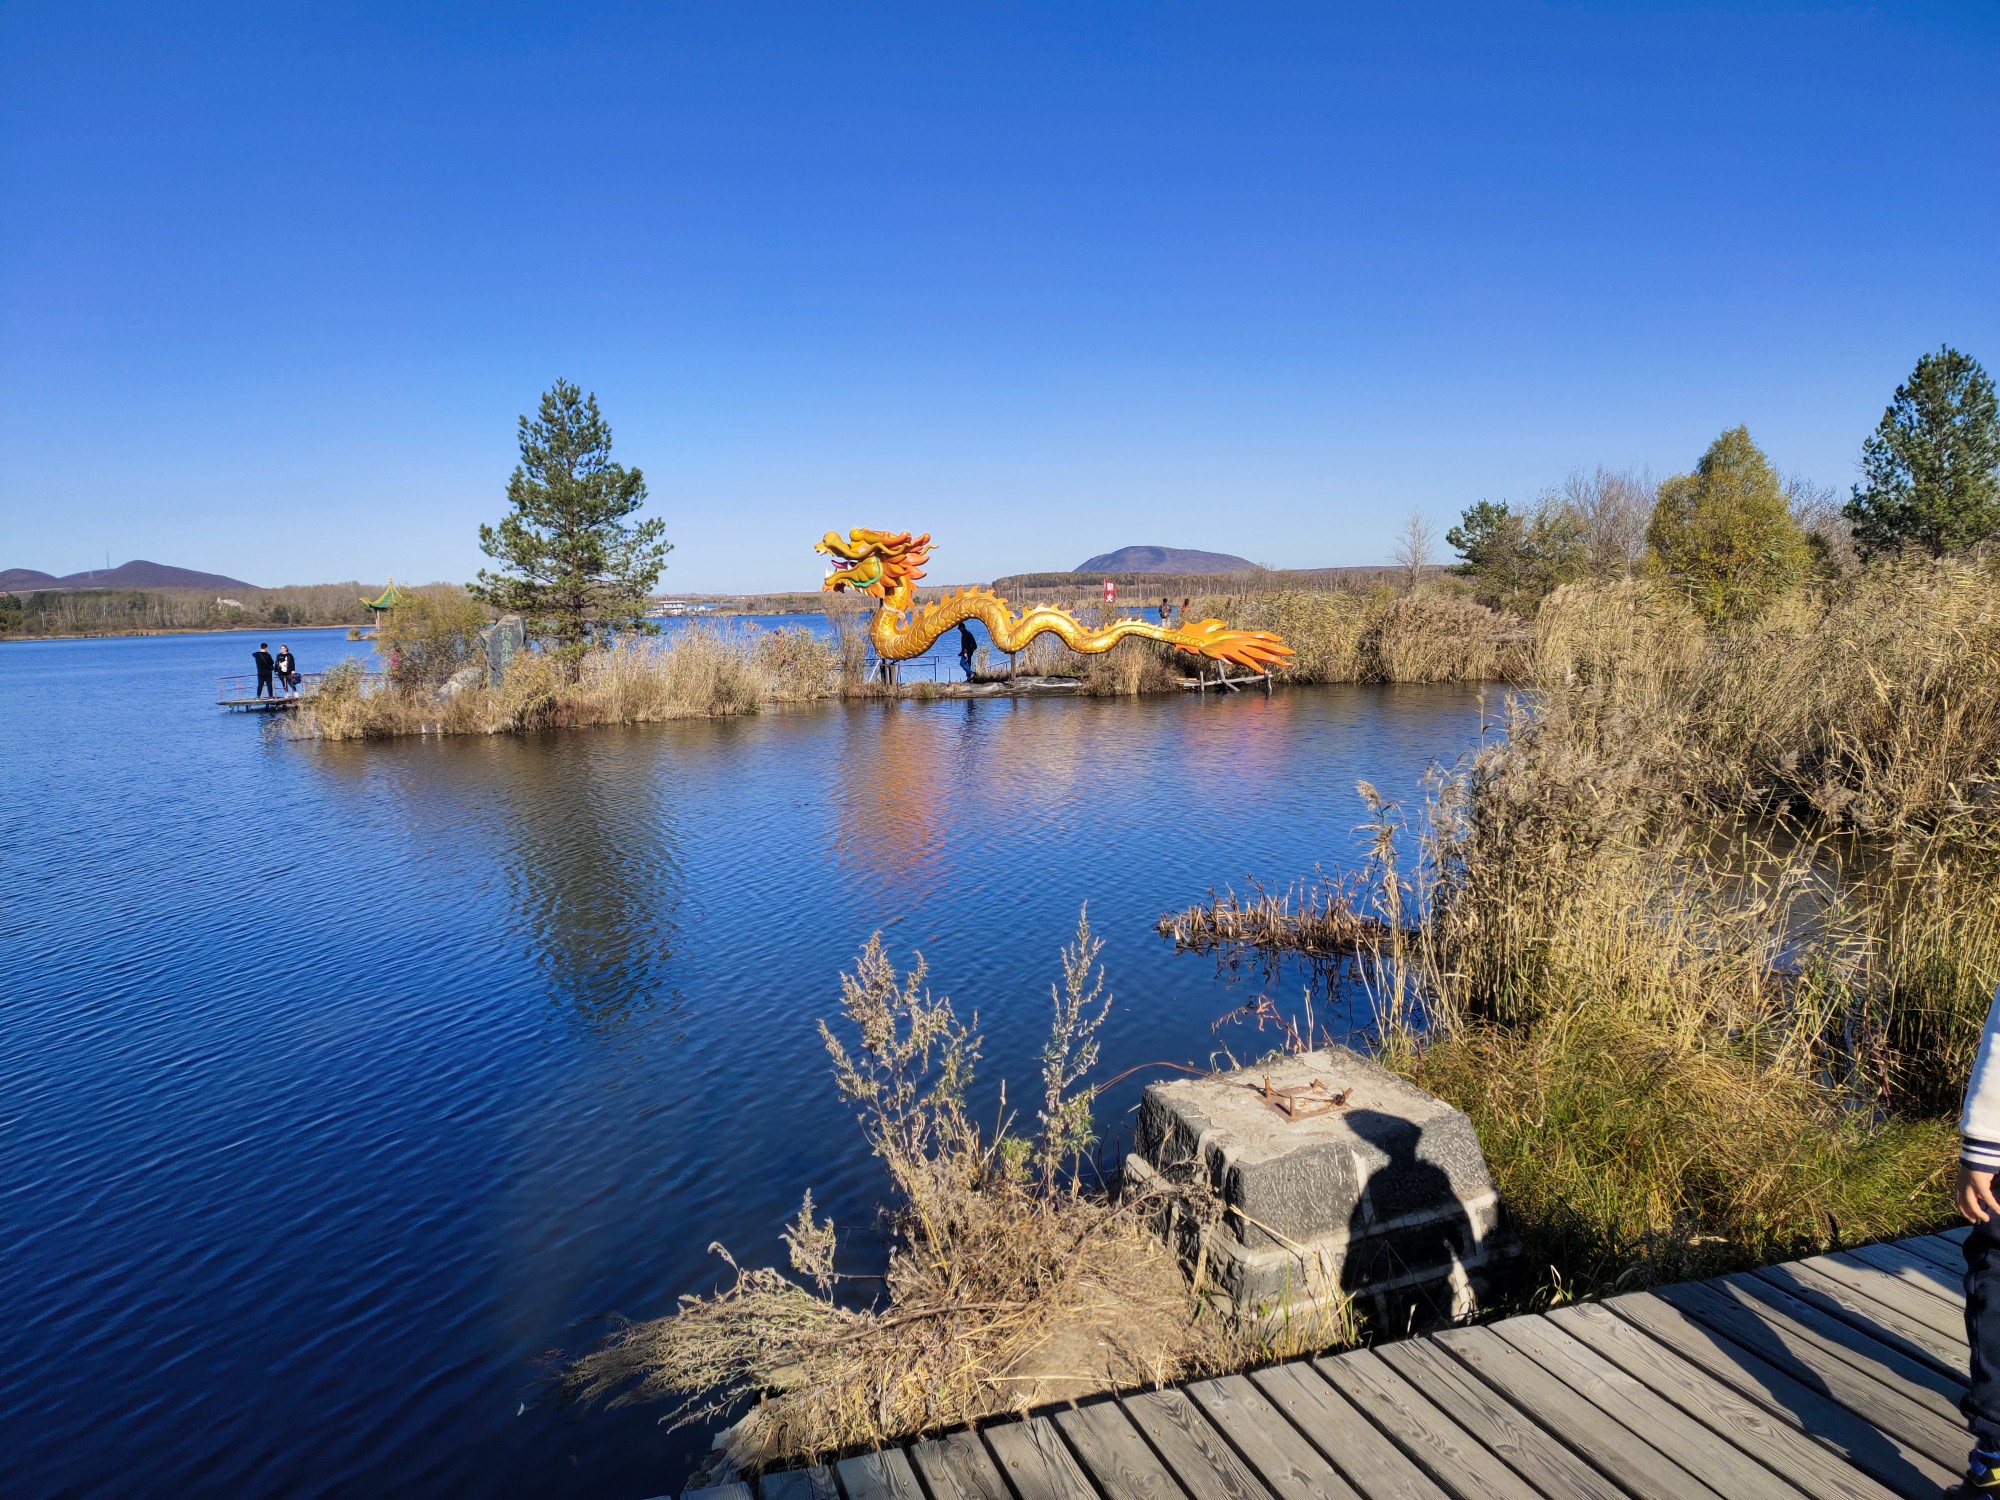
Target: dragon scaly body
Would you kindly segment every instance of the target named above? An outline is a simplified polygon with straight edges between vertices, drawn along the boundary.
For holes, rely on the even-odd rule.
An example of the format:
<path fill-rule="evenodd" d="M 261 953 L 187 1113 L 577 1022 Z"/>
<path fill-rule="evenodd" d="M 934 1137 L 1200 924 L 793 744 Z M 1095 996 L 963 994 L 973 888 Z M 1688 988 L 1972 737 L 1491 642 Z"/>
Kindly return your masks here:
<path fill-rule="evenodd" d="M 1012 654 L 1042 633 L 1056 633 L 1073 651 L 1089 654 L 1105 652 L 1129 636 L 1162 641 L 1188 653 L 1264 671 L 1293 655 L 1291 649 L 1270 632 L 1233 629 L 1221 620 L 1206 620 L 1169 627 L 1130 617 L 1094 630 L 1063 609 L 1039 605 L 1017 613 L 991 589 L 968 588 L 916 609 L 914 587 L 931 552 L 929 536 L 855 528 L 846 537 L 829 530 L 814 550 L 840 560 L 822 583 L 826 591 L 852 590 L 866 593 L 882 601 L 869 630 L 876 654 L 885 661 L 910 659 L 926 652 L 944 633 L 971 619 L 985 624 L 997 649 Z"/>

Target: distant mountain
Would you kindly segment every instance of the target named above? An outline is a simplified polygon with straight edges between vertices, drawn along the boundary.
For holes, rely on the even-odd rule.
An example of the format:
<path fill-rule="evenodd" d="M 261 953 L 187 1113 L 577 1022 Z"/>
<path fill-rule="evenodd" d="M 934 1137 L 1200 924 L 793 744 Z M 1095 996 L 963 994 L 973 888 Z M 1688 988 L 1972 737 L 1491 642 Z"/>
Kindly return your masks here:
<path fill-rule="evenodd" d="M 136 559 L 112 569 L 81 572 L 58 577 L 37 570 L 16 568 L 0 571 L 0 591 L 23 591 L 41 589 L 206 589 L 256 591 L 257 586 L 235 578 Z"/>
<path fill-rule="evenodd" d="M 1232 555 L 1200 550 L 1154 546 L 1129 546 L 1085 560 L 1075 572 L 1221 574 L 1252 571 L 1254 565 L 1246 559 Z"/>

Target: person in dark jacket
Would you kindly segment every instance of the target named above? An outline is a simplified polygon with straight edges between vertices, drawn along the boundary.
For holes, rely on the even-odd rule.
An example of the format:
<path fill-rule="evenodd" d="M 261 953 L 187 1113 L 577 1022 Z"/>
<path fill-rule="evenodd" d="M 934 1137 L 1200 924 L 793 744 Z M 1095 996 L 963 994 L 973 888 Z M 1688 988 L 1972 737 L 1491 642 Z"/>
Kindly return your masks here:
<path fill-rule="evenodd" d="M 277 696 L 273 678 L 275 660 L 269 650 L 268 643 L 260 643 L 253 656 L 256 673 L 256 698 L 266 696 L 267 692 L 273 697 Z"/>
<path fill-rule="evenodd" d="M 959 623 L 959 659 L 967 682 L 973 681 L 973 664 L 976 647 L 976 640 L 964 622 Z"/>
<path fill-rule="evenodd" d="M 286 644 L 281 644 L 275 660 L 277 679 L 285 690 L 285 696 L 297 697 L 300 680 L 296 660 Z"/>

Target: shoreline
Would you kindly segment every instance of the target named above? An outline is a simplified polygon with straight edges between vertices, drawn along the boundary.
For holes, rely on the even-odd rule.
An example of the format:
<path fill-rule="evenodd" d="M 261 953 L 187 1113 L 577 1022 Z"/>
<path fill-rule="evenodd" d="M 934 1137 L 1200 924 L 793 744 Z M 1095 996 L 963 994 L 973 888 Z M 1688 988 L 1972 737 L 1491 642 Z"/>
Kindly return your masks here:
<path fill-rule="evenodd" d="M 261 630 L 274 632 L 287 631 L 370 629 L 370 625 L 358 623 L 299 624 L 294 622 L 279 624 L 268 622 L 253 622 L 248 624 L 208 627 L 164 627 L 156 629 L 22 635 L 0 635 L 0 644 L 59 641 L 139 639 L 204 634 L 254 633 Z"/>

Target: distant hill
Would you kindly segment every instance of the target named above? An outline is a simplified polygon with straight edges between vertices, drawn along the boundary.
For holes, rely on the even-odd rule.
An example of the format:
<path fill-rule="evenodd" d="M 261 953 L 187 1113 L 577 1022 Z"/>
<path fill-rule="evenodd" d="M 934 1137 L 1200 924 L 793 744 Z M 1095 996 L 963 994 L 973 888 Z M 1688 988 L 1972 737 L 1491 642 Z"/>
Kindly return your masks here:
<path fill-rule="evenodd" d="M 1252 571 L 1254 566 L 1249 560 L 1233 555 L 1200 550 L 1154 546 L 1129 546 L 1085 560 L 1075 571 L 1137 574 L 1160 573 L 1191 574 L 1225 574 Z"/>
<path fill-rule="evenodd" d="M 256 591 L 258 586 L 235 578 L 136 559 L 112 569 L 81 572 L 58 577 L 33 569 L 14 568 L 0 571 L 0 591 L 111 589 L 205 589 Z"/>
<path fill-rule="evenodd" d="M 1044 597 L 1084 602 L 1095 598 L 1107 577 L 1127 595 L 1156 599 L 1162 596 L 1230 596 L 1295 589 L 1311 591 L 1364 589 L 1388 579 L 1403 577 L 1404 570 L 1386 564 L 1324 568 L 1216 573 L 1136 573 L 1099 570 L 1007 575 L 993 580 L 991 587 L 1011 599 Z"/>

